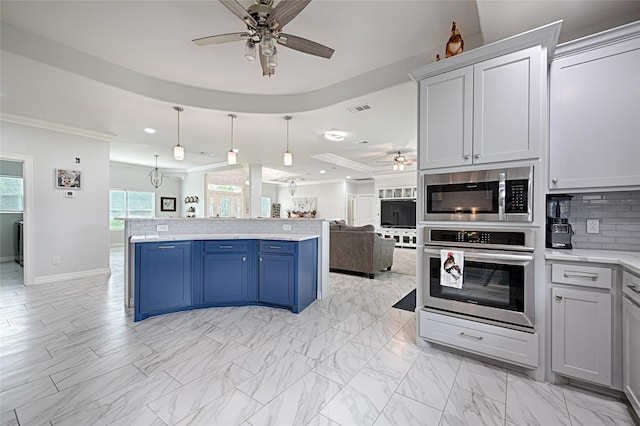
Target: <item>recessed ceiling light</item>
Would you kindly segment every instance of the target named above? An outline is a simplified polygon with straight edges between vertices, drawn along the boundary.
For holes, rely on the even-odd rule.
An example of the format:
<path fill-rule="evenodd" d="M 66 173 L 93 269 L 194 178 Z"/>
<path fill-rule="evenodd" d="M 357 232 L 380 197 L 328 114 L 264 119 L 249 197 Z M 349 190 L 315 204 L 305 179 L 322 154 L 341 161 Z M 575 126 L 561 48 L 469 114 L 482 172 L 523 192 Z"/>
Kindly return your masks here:
<path fill-rule="evenodd" d="M 152 128 L 148 127 L 144 129 L 144 133 L 145 132 L 149 134 L 155 134 L 156 132 L 156 130 Z"/>
<path fill-rule="evenodd" d="M 323 134 L 325 139 L 332 141 L 342 141 L 346 138 L 346 133 L 342 131 L 334 130 L 330 131 L 327 131 Z"/>
<path fill-rule="evenodd" d="M 351 179 L 351 176 L 346 176 L 346 179 Z"/>
<path fill-rule="evenodd" d="M 325 174 L 326 172 L 326 170 L 320 170 L 320 174 Z"/>

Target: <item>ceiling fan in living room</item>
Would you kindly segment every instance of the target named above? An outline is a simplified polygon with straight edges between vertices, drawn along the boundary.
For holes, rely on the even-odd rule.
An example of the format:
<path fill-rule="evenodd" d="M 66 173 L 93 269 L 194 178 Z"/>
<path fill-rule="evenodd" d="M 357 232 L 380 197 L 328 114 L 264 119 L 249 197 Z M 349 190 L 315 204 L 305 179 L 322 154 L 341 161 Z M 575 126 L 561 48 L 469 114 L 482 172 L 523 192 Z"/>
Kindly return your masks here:
<path fill-rule="evenodd" d="M 391 151 L 387 152 L 386 156 L 387 158 L 383 160 L 377 160 L 386 162 L 393 161 L 392 167 L 394 171 L 398 171 L 400 172 L 404 171 L 406 167 L 412 165 L 416 158 L 408 158 L 407 153 L 411 150 L 405 150 L 405 152 L 399 151 Z M 389 155 L 393 155 L 391 159 L 388 158 Z"/>
<path fill-rule="evenodd" d="M 246 9 L 236 0 L 218 0 L 230 11 L 244 22 L 247 30 L 242 32 L 215 35 L 192 40 L 196 45 L 203 46 L 238 41 L 245 41 L 245 59 L 250 62 L 256 61 L 256 46 L 264 76 L 273 76 L 278 63 L 278 54 L 276 44 L 305 53 L 330 59 L 335 50 L 304 38 L 282 32 L 284 26 L 294 18 L 309 4 L 311 0 L 280 0 L 277 5 L 273 7 L 274 0 L 254 0 L 254 4 Z"/>

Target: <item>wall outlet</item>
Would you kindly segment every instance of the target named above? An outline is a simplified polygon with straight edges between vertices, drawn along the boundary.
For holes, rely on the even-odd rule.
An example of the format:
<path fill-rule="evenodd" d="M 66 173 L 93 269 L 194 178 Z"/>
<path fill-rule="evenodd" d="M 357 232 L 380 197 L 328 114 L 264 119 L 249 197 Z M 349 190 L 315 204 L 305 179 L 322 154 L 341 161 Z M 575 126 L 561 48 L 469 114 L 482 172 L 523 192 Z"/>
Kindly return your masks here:
<path fill-rule="evenodd" d="M 283 224 L 283 230 L 287 231 L 291 231 L 292 229 L 292 225 L 290 224 Z"/>
<path fill-rule="evenodd" d="M 67 198 L 75 198 L 75 192 L 71 191 L 64 191 L 64 197 Z"/>
<path fill-rule="evenodd" d="M 167 224 L 161 225 L 162 224 L 158 224 L 157 227 L 157 232 L 168 232 L 169 228 Z"/>
<path fill-rule="evenodd" d="M 588 219 L 587 222 L 587 233 L 591 234 L 595 234 L 599 233 L 599 220 L 597 219 Z"/>
<path fill-rule="evenodd" d="M 61 256 L 53 256 L 52 259 L 52 264 L 55 265 L 59 265 L 61 260 L 60 257 Z"/>

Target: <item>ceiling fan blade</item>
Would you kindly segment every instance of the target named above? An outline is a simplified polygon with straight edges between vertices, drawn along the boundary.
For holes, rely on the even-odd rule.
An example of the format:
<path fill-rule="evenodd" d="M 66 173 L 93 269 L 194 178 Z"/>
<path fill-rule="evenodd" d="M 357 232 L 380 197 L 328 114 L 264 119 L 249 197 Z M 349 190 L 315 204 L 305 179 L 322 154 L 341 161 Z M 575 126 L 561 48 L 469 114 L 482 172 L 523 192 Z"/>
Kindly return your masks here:
<path fill-rule="evenodd" d="M 234 33 L 222 34 L 200 38 L 192 40 L 196 45 L 203 46 L 209 45 L 225 43 L 243 40 L 250 36 L 250 34 L 245 32 L 240 33 Z"/>
<path fill-rule="evenodd" d="M 311 0 L 281 0 L 268 17 L 265 24 L 270 28 L 274 29 L 277 28 L 281 29 L 294 18 L 309 4 Z"/>
<path fill-rule="evenodd" d="M 248 25 L 255 29 L 258 24 L 256 21 L 238 1 L 234 0 L 219 0 L 226 8 Z"/>
<path fill-rule="evenodd" d="M 305 53 L 325 58 L 330 59 L 335 50 L 307 39 L 288 34 L 281 33 L 277 39 L 278 44 L 280 44 L 286 47 Z"/>
<path fill-rule="evenodd" d="M 262 45 L 261 47 L 260 45 L 259 50 L 260 61 L 263 73 L 263 76 L 268 76 L 270 77 L 275 74 L 275 69 L 274 69 L 267 67 L 267 60 L 265 56 L 262 52 Z"/>

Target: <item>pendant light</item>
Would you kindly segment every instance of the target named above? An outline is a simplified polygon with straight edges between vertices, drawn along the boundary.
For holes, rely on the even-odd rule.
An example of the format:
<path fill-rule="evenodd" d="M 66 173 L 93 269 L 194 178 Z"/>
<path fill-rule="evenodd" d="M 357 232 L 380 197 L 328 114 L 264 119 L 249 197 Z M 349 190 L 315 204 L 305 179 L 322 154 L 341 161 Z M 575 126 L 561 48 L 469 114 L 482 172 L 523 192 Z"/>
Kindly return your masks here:
<path fill-rule="evenodd" d="M 162 171 L 158 169 L 158 155 L 155 155 L 155 168 L 151 171 L 149 175 L 152 185 L 156 188 L 160 187 L 163 181 L 164 176 Z"/>
<path fill-rule="evenodd" d="M 227 163 L 230 165 L 235 165 L 237 162 L 237 157 L 236 153 L 234 149 L 234 142 L 233 123 L 236 116 L 235 114 L 227 114 L 229 115 L 227 116 L 231 118 L 231 147 L 229 151 L 228 152 L 227 159 Z"/>
<path fill-rule="evenodd" d="M 296 185 L 295 181 L 291 180 L 288 186 L 288 189 L 291 196 L 294 196 L 296 192 L 297 188 L 297 183 Z"/>
<path fill-rule="evenodd" d="M 284 154 L 284 165 L 287 166 L 291 166 L 293 162 L 293 158 L 292 154 L 289 150 L 289 123 L 292 118 L 291 116 L 285 116 L 284 119 L 285 119 L 287 124 L 286 143 L 286 150 Z"/>
<path fill-rule="evenodd" d="M 176 110 L 178 114 L 177 129 L 178 127 L 177 133 L 178 137 L 176 146 L 174 146 L 174 159 L 180 161 L 184 160 L 184 149 L 180 144 L 180 114 L 183 110 L 183 108 L 182 107 L 174 106 L 174 110 Z"/>

